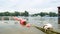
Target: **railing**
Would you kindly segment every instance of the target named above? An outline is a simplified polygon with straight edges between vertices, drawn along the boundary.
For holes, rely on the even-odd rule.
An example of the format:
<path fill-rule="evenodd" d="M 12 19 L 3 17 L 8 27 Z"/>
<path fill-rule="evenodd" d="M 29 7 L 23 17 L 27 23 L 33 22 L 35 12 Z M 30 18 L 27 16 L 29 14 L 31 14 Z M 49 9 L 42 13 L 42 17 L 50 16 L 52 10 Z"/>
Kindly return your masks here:
<path fill-rule="evenodd" d="M 13 16 L 0 16 L 0 20 L 15 20 L 11 17 Z"/>

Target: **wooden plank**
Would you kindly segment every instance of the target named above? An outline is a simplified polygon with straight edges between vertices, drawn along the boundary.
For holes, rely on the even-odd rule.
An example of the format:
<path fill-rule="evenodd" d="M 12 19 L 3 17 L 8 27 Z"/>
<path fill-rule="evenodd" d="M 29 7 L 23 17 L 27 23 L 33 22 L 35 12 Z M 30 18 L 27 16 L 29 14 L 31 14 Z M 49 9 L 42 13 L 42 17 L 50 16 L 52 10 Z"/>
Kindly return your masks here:
<path fill-rule="evenodd" d="M 36 28 L 47 34 L 60 34 L 60 32 L 55 31 L 53 30 L 49 30 L 45 31 L 45 29 L 40 27 L 34 26 Z"/>
<path fill-rule="evenodd" d="M 58 24 L 60 24 L 60 7 L 58 7 Z"/>

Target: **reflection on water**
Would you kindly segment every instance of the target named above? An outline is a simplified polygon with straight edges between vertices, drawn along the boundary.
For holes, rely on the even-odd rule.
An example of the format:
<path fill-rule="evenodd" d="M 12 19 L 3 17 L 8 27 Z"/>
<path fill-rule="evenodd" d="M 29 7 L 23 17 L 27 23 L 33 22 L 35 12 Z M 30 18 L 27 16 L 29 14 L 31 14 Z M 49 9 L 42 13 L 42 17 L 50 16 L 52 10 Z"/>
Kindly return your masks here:
<path fill-rule="evenodd" d="M 30 28 L 24 27 L 21 26 L 18 21 L 8 20 L 10 21 L 0 21 L 0 34 L 46 34 L 41 31 L 33 27 Z M 52 24 L 55 29 L 60 29 L 57 27 L 60 27 L 58 24 L 58 18 L 56 17 L 20 17 L 28 20 L 27 21 L 27 22 L 33 24 L 38 25 L 36 26 L 41 26 L 41 28 L 44 24 L 48 23 Z M 5 22 L 5 23 L 4 24 L 4 22 Z"/>

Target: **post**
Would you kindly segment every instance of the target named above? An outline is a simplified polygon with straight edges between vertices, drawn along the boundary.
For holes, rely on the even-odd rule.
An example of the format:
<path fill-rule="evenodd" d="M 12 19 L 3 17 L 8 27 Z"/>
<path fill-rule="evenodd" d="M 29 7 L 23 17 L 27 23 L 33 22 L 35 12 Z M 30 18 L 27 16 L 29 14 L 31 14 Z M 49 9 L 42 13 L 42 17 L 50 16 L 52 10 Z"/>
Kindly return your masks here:
<path fill-rule="evenodd" d="M 2 16 L 2 23 L 4 23 L 4 16 Z"/>
<path fill-rule="evenodd" d="M 58 24 L 60 24 L 60 7 L 58 7 Z"/>

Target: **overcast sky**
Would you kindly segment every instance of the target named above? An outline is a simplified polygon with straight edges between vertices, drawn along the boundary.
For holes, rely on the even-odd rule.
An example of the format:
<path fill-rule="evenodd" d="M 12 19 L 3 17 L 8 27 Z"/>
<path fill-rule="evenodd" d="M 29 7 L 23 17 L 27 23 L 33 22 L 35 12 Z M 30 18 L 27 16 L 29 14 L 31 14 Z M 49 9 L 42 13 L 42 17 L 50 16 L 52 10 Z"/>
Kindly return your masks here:
<path fill-rule="evenodd" d="M 35 13 L 44 12 L 48 12 L 53 11 L 54 12 L 58 12 L 57 9 L 58 6 L 60 6 L 60 0 L 0 0 L 0 12 L 8 11 L 11 12 L 18 11 L 22 12 L 26 10 L 27 11 L 31 14 L 32 12 L 32 14 Z"/>

